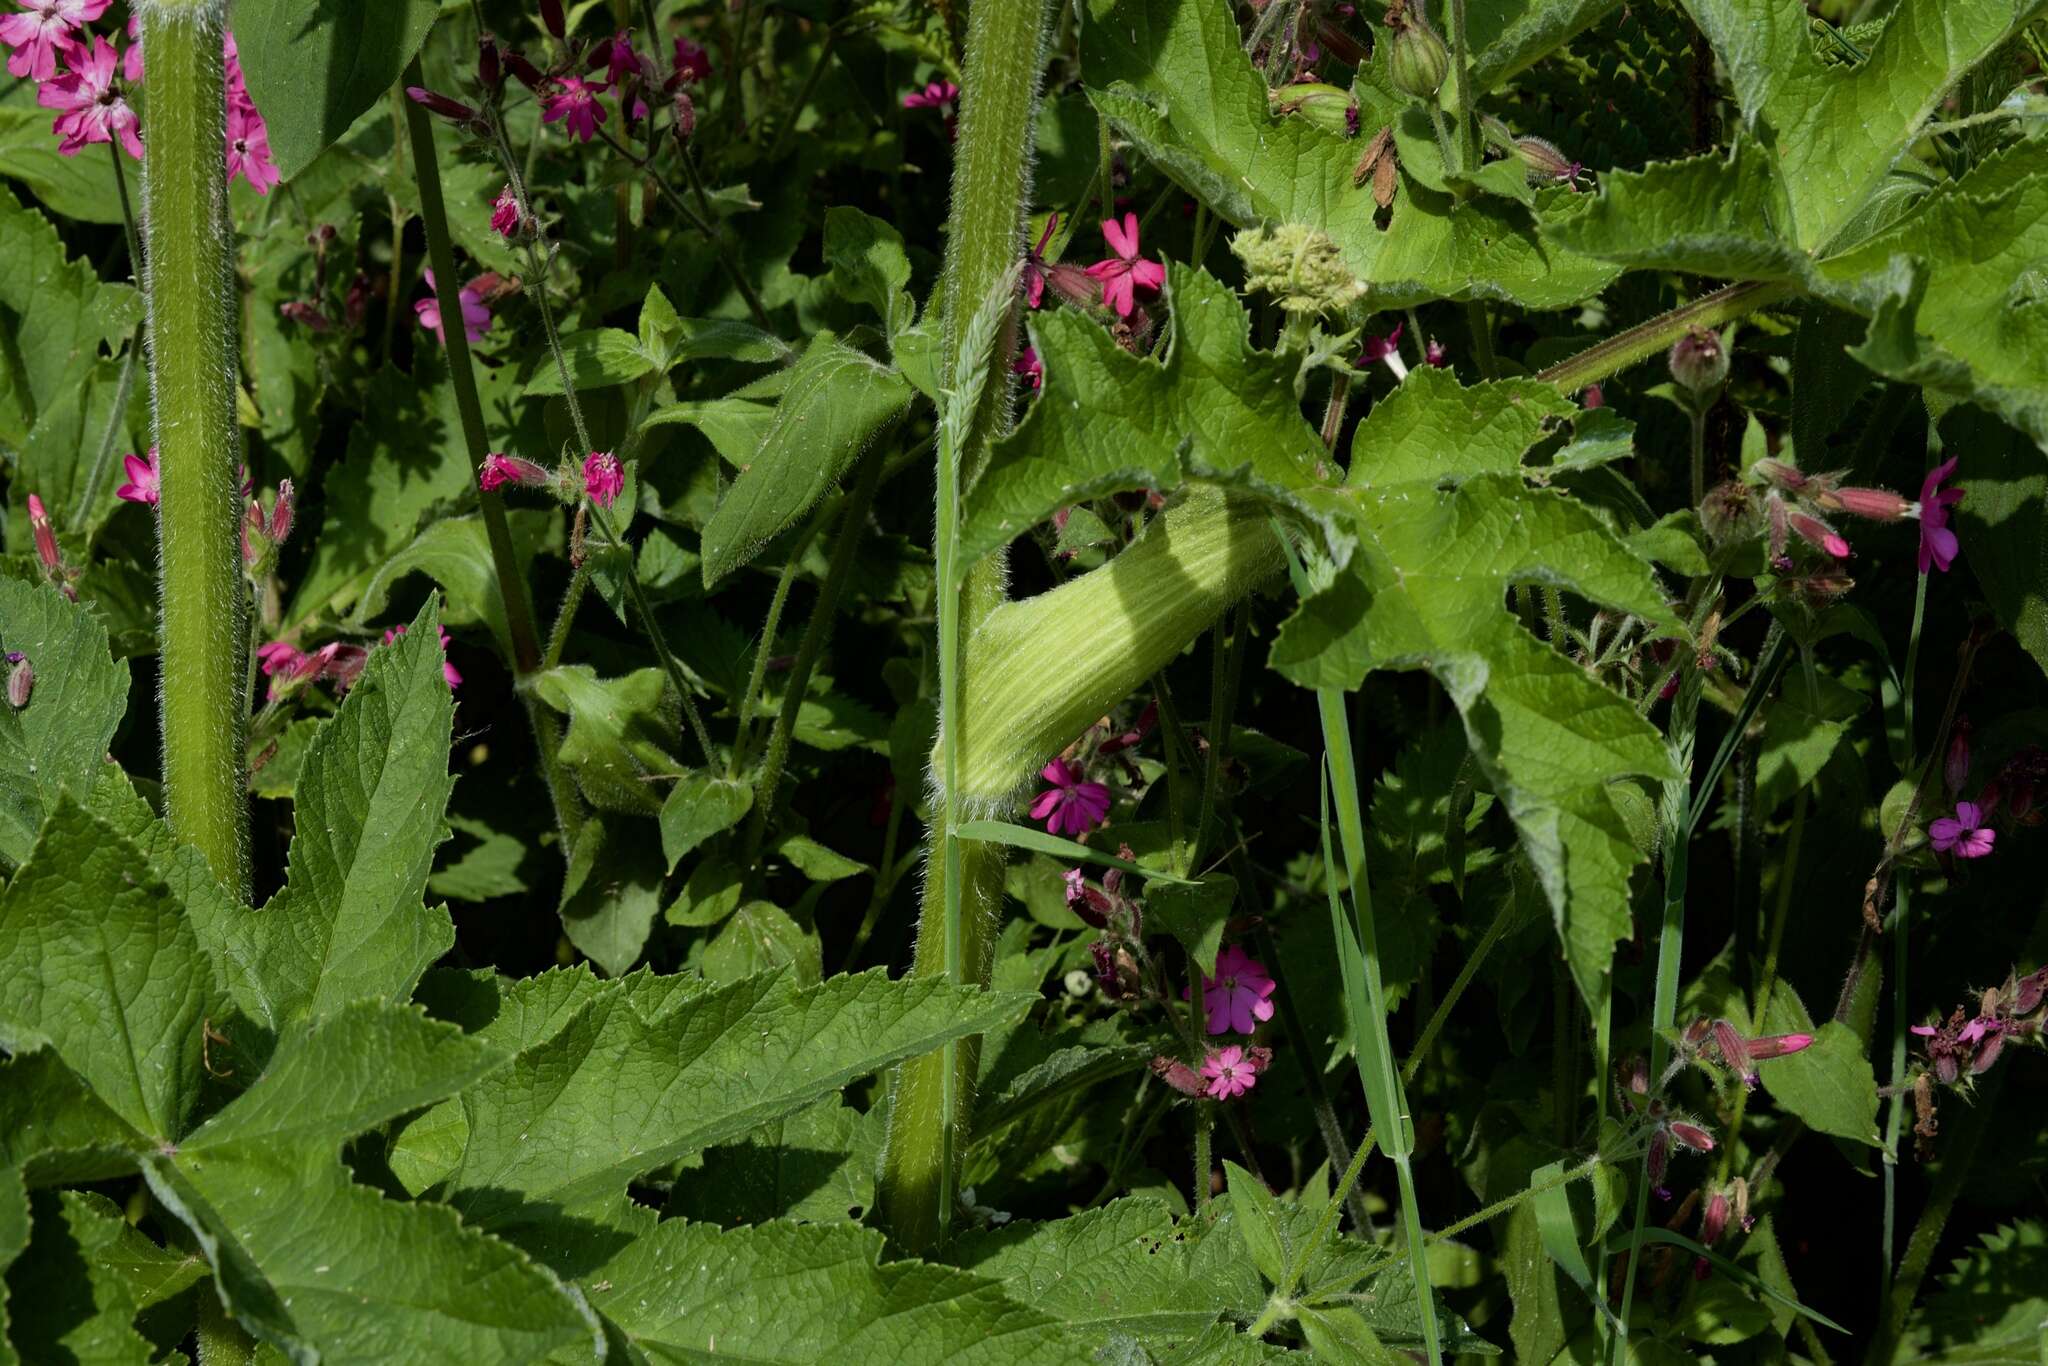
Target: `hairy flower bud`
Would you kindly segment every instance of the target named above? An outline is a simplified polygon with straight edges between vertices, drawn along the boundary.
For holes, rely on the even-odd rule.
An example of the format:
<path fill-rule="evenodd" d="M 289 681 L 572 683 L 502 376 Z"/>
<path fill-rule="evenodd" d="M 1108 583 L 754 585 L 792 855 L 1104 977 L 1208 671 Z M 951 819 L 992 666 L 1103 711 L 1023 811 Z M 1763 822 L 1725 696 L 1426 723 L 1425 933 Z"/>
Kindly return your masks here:
<path fill-rule="evenodd" d="M 687 89 L 677 89 L 672 102 L 674 118 L 672 128 L 673 134 L 679 142 L 687 142 L 694 134 L 697 118 L 694 103 Z"/>
<path fill-rule="evenodd" d="M 6 692 L 9 705 L 16 710 L 24 709 L 29 703 L 34 685 L 34 672 L 31 664 L 25 657 L 15 656 L 6 680 Z"/>
<path fill-rule="evenodd" d="M 1715 1141 L 1711 1133 L 1702 1127 L 1683 1120 L 1673 1120 L 1669 1126 L 1673 1138 L 1679 1143 L 1692 1151 L 1704 1153 L 1714 1149 Z"/>
<path fill-rule="evenodd" d="M 1803 512 L 1787 511 L 1787 522 L 1792 531 L 1817 549 L 1836 559 L 1848 558 L 1852 551 L 1847 541 L 1824 522 Z"/>
<path fill-rule="evenodd" d="M 1427 102 L 1434 100 L 1449 71 L 1449 52 L 1443 40 L 1420 13 L 1408 13 L 1404 5 L 1398 4 L 1387 12 L 1387 23 L 1392 32 L 1389 74 L 1396 89 L 1414 99 Z"/>
<path fill-rule="evenodd" d="M 1269 104 L 1275 114 L 1299 114 L 1324 131 L 1347 137 L 1355 136 L 1358 130 L 1357 107 L 1349 93 L 1333 85 L 1302 81 L 1269 92 Z"/>
<path fill-rule="evenodd" d="M 478 119 L 478 113 L 474 108 L 441 93 L 419 86 L 407 86 L 406 91 L 407 96 L 430 112 L 461 125 L 469 125 Z"/>
<path fill-rule="evenodd" d="M 1708 489 L 1699 510 L 1703 529 L 1717 546 L 1755 534 L 1758 528 L 1757 508 L 1751 498 L 1749 488 L 1740 482 L 1730 480 Z"/>
<path fill-rule="evenodd" d="M 1156 1056 L 1149 1064 L 1150 1070 L 1166 1085 L 1186 1096 L 1199 1097 L 1206 1093 L 1208 1083 L 1196 1069 L 1179 1060 L 1163 1056 Z"/>
<path fill-rule="evenodd" d="M 1917 512 L 1918 504 L 1890 490 L 1850 486 L 1837 488 L 1821 494 L 1816 500 L 1824 509 L 1845 511 L 1853 515 L 1876 521 L 1895 522 Z"/>
<path fill-rule="evenodd" d="M 1673 344 L 1668 355 L 1669 368 L 1673 378 L 1680 386 L 1697 394 L 1709 393 L 1719 388 L 1725 381 L 1729 372 L 1729 358 L 1719 336 L 1710 330 L 1693 326 Z"/>
<path fill-rule="evenodd" d="M 1561 182 L 1576 190 L 1578 177 L 1584 172 L 1581 164 L 1570 160 L 1553 144 L 1542 138 L 1534 136 L 1522 136 L 1512 140 L 1513 154 L 1524 164 L 1526 181 L 1532 186 L 1554 185 Z"/>
<path fill-rule="evenodd" d="M 1751 1063 L 1750 1050 L 1738 1031 L 1726 1019 L 1716 1019 L 1711 1026 L 1715 1046 L 1726 1066 L 1736 1074 L 1747 1088 L 1754 1088 L 1759 1080 Z"/>
<path fill-rule="evenodd" d="M 1789 1033 L 1780 1035 L 1759 1037 L 1746 1040 L 1747 1053 L 1752 1060 L 1787 1056 L 1804 1050 L 1813 1044 L 1814 1036 L 1806 1033 Z"/>
<path fill-rule="evenodd" d="M 511 74 L 530 90 L 538 93 L 546 81 L 545 75 L 527 58 L 516 50 L 507 49 L 503 54 L 503 62 Z"/>
<path fill-rule="evenodd" d="M 273 544 L 281 545 L 287 540 L 292 529 L 295 509 L 295 489 L 289 478 L 280 481 L 269 521 L 268 536 Z"/>
<path fill-rule="evenodd" d="M 60 572 L 63 567 L 60 549 L 44 505 L 37 494 L 29 493 L 26 500 L 30 519 L 33 543 L 38 560 L 46 571 Z"/>

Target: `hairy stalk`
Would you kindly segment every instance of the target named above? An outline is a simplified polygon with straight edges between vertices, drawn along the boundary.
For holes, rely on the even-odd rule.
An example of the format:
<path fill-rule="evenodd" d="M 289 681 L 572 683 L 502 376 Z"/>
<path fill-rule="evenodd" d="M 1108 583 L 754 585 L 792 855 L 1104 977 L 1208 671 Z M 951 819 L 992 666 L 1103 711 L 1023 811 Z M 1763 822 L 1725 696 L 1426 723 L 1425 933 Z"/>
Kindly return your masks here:
<path fill-rule="evenodd" d="M 129 338 L 108 419 L 80 494 L 74 504 L 67 529 L 75 534 L 85 530 L 110 468 L 114 451 L 126 427 L 126 419 L 138 362 L 146 341 L 146 324 L 138 323 Z M 123 151 L 116 140 L 107 144 L 113 166 L 131 272 L 139 284 L 144 278 L 144 266 L 141 242 L 128 191 Z"/>
<path fill-rule="evenodd" d="M 1211 1151 L 1211 1135 L 1214 1107 L 1213 1103 L 1205 1100 L 1197 1100 L 1196 1111 L 1193 1165 L 1194 1204 L 1197 1214 L 1205 1214 L 1210 1206 L 1213 1163 Z"/>
<path fill-rule="evenodd" d="M 1230 618 L 1228 634 L 1221 624 L 1212 631 L 1211 700 L 1200 807 L 1188 864 L 1197 871 L 1217 809 L 1223 761 L 1231 747 L 1232 727 L 1249 629 L 1249 609 L 1241 602 Z M 1248 891 L 1251 885 L 1248 880 L 1241 884 Z"/>
<path fill-rule="evenodd" d="M 728 766 L 728 777 L 737 777 L 751 747 L 755 705 L 765 681 L 766 670 L 790 591 L 810 546 L 825 522 L 838 509 L 829 503 L 815 514 L 798 537 L 778 578 L 754 653 L 750 674 L 738 711 L 738 728 Z"/>
<path fill-rule="evenodd" d="M 1896 1184 L 1899 1140 L 1908 1099 L 1904 1090 L 1907 1057 L 1910 882 L 1902 880 L 1898 883 L 1890 926 L 1893 942 L 1891 1085 L 1894 1089 L 1887 1110 L 1883 1156 L 1882 1245 L 1880 1259 L 1880 1296 L 1889 1291 L 1896 1238 Z M 1917 576 L 1916 597 L 1901 688 L 1901 710 L 1907 772 L 1913 769 L 1915 748 L 1914 713 L 1918 656 L 1924 627 L 1928 574 L 1923 571 Z"/>
<path fill-rule="evenodd" d="M 985 985 L 991 922 L 1001 899 L 1002 856 L 999 845 L 961 843 L 954 835 L 961 802 L 962 751 L 977 733 L 965 702 L 978 685 L 964 646 L 1006 595 L 1000 555 L 971 566 L 957 564 L 953 548 L 965 475 L 979 466 L 990 441 L 1010 423 L 1007 376 L 1017 340 L 1009 310 L 979 356 L 966 354 L 985 303 L 1020 259 L 1049 11 L 1047 0 L 983 0 L 970 11 L 947 251 L 941 285 L 942 373 L 948 392 L 936 480 L 939 572 L 937 591 L 941 688 L 940 823 L 933 832 L 913 974 Z M 878 1197 L 897 1240 L 911 1253 L 924 1253 L 944 1241 L 952 1214 L 957 1155 L 964 1147 L 980 1041 L 969 1038 L 898 1067 Z M 971 402 L 961 390 L 975 384 L 979 395 Z"/>
<path fill-rule="evenodd" d="M 841 591 L 852 572 L 853 557 L 866 530 L 869 511 L 886 462 L 878 449 L 866 454 L 844 509 L 844 518 L 833 553 L 796 658 L 785 681 L 782 703 L 768 740 L 763 763 L 755 785 L 754 800 L 743 846 L 742 871 L 753 869 L 759 857 L 771 811 L 786 764 L 796 720 L 808 689 L 809 677 L 830 635 Z"/>
<path fill-rule="evenodd" d="M 150 57 L 150 154 L 144 164 L 145 271 L 154 433 L 160 461 L 159 539 L 163 762 L 166 814 L 179 839 L 201 850 L 216 878 L 240 899 L 249 896 L 243 706 L 247 624 L 240 555 L 239 435 L 235 423 L 236 376 L 234 246 L 226 208 L 223 4 L 218 0 L 142 0 L 138 8 Z"/>
<path fill-rule="evenodd" d="M 1569 394 L 1662 353 L 1691 327 L 1716 327 L 1794 295 L 1794 286 L 1780 282 L 1750 282 L 1726 287 L 1606 339 L 1538 373 L 1536 378 Z"/>
<path fill-rule="evenodd" d="M 1474 115 L 1474 93 L 1472 89 L 1467 0 L 1447 0 L 1451 69 L 1456 91 L 1455 118 L 1457 169 L 1469 177 L 1479 169 L 1480 152 Z M 1485 349 L 1490 360 L 1490 344 Z"/>
<path fill-rule="evenodd" d="M 1793 814 L 1786 838 L 1777 897 L 1763 963 L 1751 1013 L 1752 1032 L 1767 1031 L 1767 1013 L 1776 983 L 1778 960 L 1790 908 L 1800 855 L 1808 804 L 1808 791 L 1802 788 L 1795 798 Z M 1739 1136 L 1750 1093 L 1746 1087 L 1738 1090 L 1728 1130 L 1730 1137 Z M 1718 1181 L 1725 1182 L 1732 1176 L 1736 1144 L 1732 1141 L 1721 1145 Z"/>

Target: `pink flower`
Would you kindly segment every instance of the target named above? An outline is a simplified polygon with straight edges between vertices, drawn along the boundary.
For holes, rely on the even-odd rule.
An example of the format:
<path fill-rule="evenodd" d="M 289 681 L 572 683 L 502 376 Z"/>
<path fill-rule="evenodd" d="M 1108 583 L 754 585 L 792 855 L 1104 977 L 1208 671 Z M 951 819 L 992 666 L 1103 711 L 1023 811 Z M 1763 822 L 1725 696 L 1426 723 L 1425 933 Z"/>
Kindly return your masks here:
<path fill-rule="evenodd" d="M 1208 1079 L 1206 1094 L 1215 1100 L 1229 1100 L 1247 1092 L 1255 1086 L 1258 1074 L 1245 1055 L 1245 1049 L 1232 1044 L 1207 1057 L 1201 1069 L 1202 1075 Z"/>
<path fill-rule="evenodd" d="M 464 286 L 458 293 L 466 337 L 470 343 L 478 342 L 492 325 L 493 315 L 473 286 Z M 437 293 L 430 293 L 428 297 L 415 302 L 415 312 L 421 327 L 430 331 L 445 345 L 442 317 Z M 431 292 L 437 288 L 433 273 L 430 268 L 423 275 Z"/>
<path fill-rule="evenodd" d="M 266 677 L 274 677 L 282 673 L 289 673 L 295 670 L 304 655 L 290 642 L 276 640 L 258 647 L 255 653 L 260 663 L 261 671 Z"/>
<path fill-rule="evenodd" d="M 1804 1050 L 1814 1042 L 1814 1036 L 1804 1033 L 1789 1033 L 1784 1035 L 1758 1037 L 1747 1041 L 1747 1049 L 1751 1059 L 1766 1059 L 1790 1055 Z"/>
<path fill-rule="evenodd" d="M 448 632 L 443 626 L 439 632 L 440 645 L 443 652 L 443 670 L 444 678 L 451 690 L 459 687 L 462 681 L 462 676 L 452 663 L 445 658 L 449 640 Z M 391 645 L 399 638 L 407 634 L 408 628 L 404 624 L 388 629 L 383 633 L 382 644 Z"/>
<path fill-rule="evenodd" d="M 624 482 L 623 466 L 611 452 L 593 451 L 587 456 L 582 468 L 585 494 L 601 508 L 609 510 L 623 488 Z"/>
<path fill-rule="evenodd" d="M 543 98 L 543 123 L 563 122 L 570 135 L 586 142 L 596 135 L 598 125 L 606 121 L 607 113 L 597 97 L 609 88 L 604 82 L 589 82 L 575 75 L 555 79 L 557 90 Z"/>
<path fill-rule="evenodd" d="M 1446 368 L 1450 365 L 1447 347 L 1440 340 L 1432 339 L 1426 343 L 1425 355 L 1426 363 L 1435 368 Z"/>
<path fill-rule="evenodd" d="M 46 570 L 61 571 L 63 567 L 61 552 L 44 504 L 36 493 L 29 493 L 26 500 L 31 526 L 33 543 L 38 559 Z"/>
<path fill-rule="evenodd" d="M 943 108 L 956 104 L 960 95 L 959 86 L 947 81 L 936 81 L 929 83 L 920 91 L 911 92 L 901 97 L 902 107 L 906 109 Z"/>
<path fill-rule="evenodd" d="M 1917 561 L 1919 573 L 1926 574 L 1931 567 L 1947 572 L 1958 552 L 1958 538 L 1948 524 L 1948 507 L 1964 499 L 1964 491 L 1959 489 L 1941 489 L 1940 484 L 1954 473 L 1958 458 L 1952 457 L 1930 471 L 1924 480 L 1920 500 L 1920 533 Z"/>
<path fill-rule="evenodd" d="M 479 487 L 486 491 L 494 490 L 508 483 L 525 487 L 538 487 L 546 485 L 550 478 L 548 471 L 533 462 L 499 453 L 488 454 L 479 474 Z"/>
<path fill-rule="evenodd" d="M 1400 353 L 1399 344 L 1405 324 L 1398 324 L 1385 336 L 1366 335 L 1361 355 L 1354 363 L 1355 368 L 1369 369 L 1373 363 L 1384 363 L 1398 380 L 1405 380 L 1409 369 Z"/>
<path fill-rule="evenodd" d="M 16 0 L 26 12 L 0 15 L 0 40 L 13 50 L 7 62 L 7 72 L 18 78 L 25 77 L 40 83 L 50 80 L 56 71 L 56 57 L 73 46 L 72 32 L 99 18 L 112 0 Z"/>
<path fill-rule="evenodd" d="M 258 195 L 265 195 L 280 182 L 281 177 L 272 157 L 264 121 L 254 107 L 230 100 L 227 107 L 226 124 L 228 144 L 226 162 L 229 182 L 238 174 L 243 176 Z"/>
<path fill-rule="evenodd" d="M 673 47 L 671 84 L 692 83 L 707 80 L 712 70 L 709 56 L 705 49 L 683 37 L 679 36 L 674 39 Z"/>
<path fill-rule="evenodd" d="M 1270 1020 L 1275 1012 L 1270 998 L 1277 986 L 1262 963 L 1246 954 L 1240 946 L 1230 944 L 1218 955 L 1216 976 L 1203 978 L 1203 1000 L 1207 1031 L 1213 1035 L 1229 1032 L 1251 1034 L 1258 1023 Z"/>
<path fill-rule="evenodd" d="M 1087 267 L 1087 273 L 1102 285 L 1104 303 L 1127 319 L 1136 308 L 1135 289 L 1155 293 L 1164 283 L 1165 274 L 1162 264 L 1141 258 L 1138 221 L 1135 214 L 1125 213 L 1120 226 L 1112 220 L 1101 223 L 1101 231 L 1114 256 Z"/>
<path fill-rule="evenodd" d="M 1934 849 L 1939 852 L 1952 853 L 1958 858 L 1971 859 L 1982 857 L 1991 853 L 1995 840 L 1995 832 L 1983 825 L 1983 813 L 1977 803 L 1959 802 L 1954 817 L 1940 817 L 1931 823 L 1929 832 Z"/>
<path fill-rule="evenodd" d="M 514 238 L 522 226 L 521 212 L 518 200 L 511 186 L 507 184 L 493 203 L 490 224 L 492 229 L 508 240 Z"/>
<path fill-rule="evenodd" d="M 593 54 L 591 66 L 603 61 L 608 67 L 608 78 L 615 85 L 640 72 L 640 63 L 633 47 L 631 28 L 619 29 L 612 39 L 601 40 Z"/>
<path fill-rule="evenodd" d="M 1848 558 L 1852 550 L 1846 540 L 1821 520 L 1802 512 L 1788 512 L 1787 519 L 1790 529 L 1816 548 L 1836 559 Z"/>
<path fill-rule="evenodd" d="M 1027 378 L 1032 389 L 1037 389 L 1042 386 L 1043 368 L 1035 349 L 1027 346 L 1012 363 L 1012 371 Z"/>
<path fill-rule="evenodd" d="M 1045 822 L 1049 834 L 1083 835 L 1105 820 L 1111 803 L 1109 790 L 1102 784 L 1083 780 L 1080 766 L 1056 757 L 1043 768 L 1041 776 L 1054 786 L 1039 794 L 1030 809 L 1030 817 Z"/>
<path fill-rule="evenodd" d="M 123 465 L 128 481 L 116 489 L 116 497 L 121 500 L 152 505 L 158 504 L 160 489 L 160 473 L 157 448 L 153 446 L 148 449 L 147 459 L 133 454 L 124 455 Z"/>
<path fill-rule="evenodd" d="M 52 130 L 60 136 L 59 153 L 73 156 L 89 145 L 119 139 L 123 148 L 138 161 L 144 152 L 138 132 L 139 118 L 115 84 L 116 49 L 103 37 L 94 36 L 90 47 L 75 45 L 68 54 L 74 69 L 52 77 L 39 88 L 37 99 L 41 107 L 59 111 Z"/>

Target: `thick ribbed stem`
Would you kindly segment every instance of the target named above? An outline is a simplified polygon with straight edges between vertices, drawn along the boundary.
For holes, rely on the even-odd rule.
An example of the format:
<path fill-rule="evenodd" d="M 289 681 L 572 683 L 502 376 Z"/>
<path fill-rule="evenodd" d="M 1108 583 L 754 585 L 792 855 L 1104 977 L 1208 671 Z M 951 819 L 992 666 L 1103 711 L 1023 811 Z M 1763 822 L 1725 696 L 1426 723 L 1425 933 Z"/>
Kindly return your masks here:
<path fill-rule="evenodd" d="M 148 149 L 143 178 L 148 320 L 154 434 L 160 460 L 159 534 L 163 771 L 167 817 L 178 838 L 202 851 L 215 876 L 238 898 L 248 895 L 243 705 L 246 616 L 240 557 L 233 238 L 226 211 L 223 3 L 219 0 L 143 0 L 138 6 L 150 60 Z"/>

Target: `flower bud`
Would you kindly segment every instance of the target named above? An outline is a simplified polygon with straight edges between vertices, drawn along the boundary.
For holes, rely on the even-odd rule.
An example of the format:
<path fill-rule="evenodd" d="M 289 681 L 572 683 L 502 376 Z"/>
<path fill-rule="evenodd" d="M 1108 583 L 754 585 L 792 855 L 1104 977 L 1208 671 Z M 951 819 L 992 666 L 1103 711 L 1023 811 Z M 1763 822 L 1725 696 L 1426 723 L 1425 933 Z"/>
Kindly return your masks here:
<path fill-rule="evenodd" d="M 1162 1056 L 1157 1056 L 1148 1064 L 1154 1075 L 1171 1088 L 1189 1097 L 1200 1097 L 1206 1093 L 1208 1083 L 1197 1070 L 1178 1060 Z"/>
<path fill-rule="evenodd" d="M 495 94 L 503 85 L 504 69 L 496 39 L 491 33 L 479 34 L 478 78 L 482 87 Z"/>
<path fill-rule="evenodd" d="M 241 555 L 245 566 L 254 566 L 260 557 L 264 546 L 266 523 L 260 504 L 252 501 L 246 507 L 240 534 Z"/>
<path fill-rule="evenodd" d="M 31 492 L 27 497 L 27 506 L 30 518 L 34 547 L 38 559 L 46 571 L 61 572 L 63 567 L 60 549 L 44 505 L 37 494 Z"/>
<path fill-rule="evenodd" d="M 478 116 L 477 111 L 468 105 L 435 91 L 420 86 L 408 86 L 405 91 L 408 97 L 429 111 L 460 125 L 466 125 L 476 120 Z"/>
<path fill-rule="evenodd" d="M 540 14 L 543 25 L 548 33 L 559 41 L 566 39 L 566 24 L 561 0 L 540 0 Z"/>
<path fill-rule="evenodd" d="M 1757 529 L 1757 509 L 1751 499 L 1748 487 L 1739 481 L 1726 481 L 1708 489 L 1699 510 L 1703 529 L 1717 546 L 1754 534 Z"/>
<path fill-rule="evenodd" d="M 1697 394 L 1709 393 L 1718 389 L 1725 381 L 1729 372 L 1729 359 L 1718 335 L 1706 328 L 1692 327 L 1669 349 L 1668 362 L 1672 377 L 1680 386 Z"/>
<path fill-rule="evenodd" d="M 1717 1190 L 1708 1195 L 1703 1204 L 1700 1238 L 1701 1243 L 1708 1246 L 1715 1244 L 1726 1230 L 1732 1211 L 1732 1203 L 1727 1193 Z"/>
<path fill-rule="evenodd" d="M 1851 549 L 1847 541 L 1824 522 L 1803 512 L 1788 511 L 1786 520 L 1792 531 L 1817 549 L 1836 559 L 1844 559 L 1850 557 Z"/>
<path fill-rule="evenodd" d="M 279 305 L 280 316 L 286 321 L 298 324 L 316 333 L 323 333 L 331 330 L 332 324 L 317 304 L 303 300 L 290 300 Z"/>
<path fill-rule="evenodd" d="M 1849 486 L 1837 488 L 1820 495 L 1816 500 L 1824 509 L 1845 511 L 1853 515 L 1880 522 L 1895 522 L 1917 512 L 1918 504 L 1890 490 Z"/>
<path fill-rule="evenodd" d="M 1803 1033 L 1789 1033 L 1780 1035 L 1756 1037 L 1746 1041 L 1747 1052 L 1751 1059 L 1767 1059 L 1790 1055 L 1808 1048 L 1814 1042 L 1814 1035 Z"/>
<path fill-rule="evenodd" d="M 2044 998 L 2048 996 L 2048 967 L 2044 967 L 2017 982 L 2011 993 L 2014 1013 L 2019 1016 L 2029 1015 L 2040 1006 Z"/>
<path fill-rule="evenodd" d="M 1425 347 L 1425 359 L 1427 364 L 1434 368 L 1448 368 L 1450 364 L 1448 350 L 1440 340 L 1430 338 Z"/>
<path fill-rule="evenodd" d="M 1434 101 L 1449 71 L 1449 54 L 1444 42 L 1421 14 L 1399 13 L 1391 9 L 1387 18 L 1393 31 L 1389 68 L 1390 77 L 1396 89 L 1414 99 L 1427 102 Z"/>
<path fill-rule="evenodd" d="M 6 688 L 8 704 L 17 711 L 29 705 L 34 683 L 34 672 L 30 663 L 25 657 L 15 656 L 7 677 Z"/>
<path fill-rule="evenodd" d="M 1513 154 L 1524 164 L 1526 181 L 1533 187 L 1563 182 L 1575 190 L 1577 178 L 1583 173 L 1582 164 L 1568 160 L 1554 144 L 1534 135 L 1512 139 Z"/>
<path fill-rule="evenodd" d="M 1673 1120 L 1669 1126 L 1673 1138 L 1679 1143 L 1690 1150 L 1702 1153 L 1712 1151 L 1716 1145 L 1712 1134 L 1702 1127 L 1683 1120 Z"/>
<path fill-rule="evenodd" d="M 496 452 L 487 455 L 479 474 L 479 487 L 485 491 L 494 490 L 508 483 L 523 487 L 543 487 L 550 483 L 551 477 L 546 469 L 530 461 Z"/>
<path fill-rule="evenodd" d="M 1355 136 L 1358 130 L 1357 106 L 1347 91 L 1328 84 L 1302 82 L 1269 92 L 1269 103 L 1274 114 L 1299 114 L 1324 131 L 1347 137 Z"/>
<path fill-rule="evenodd" d="M 1726 1019 L 1716 1019 L 1711 1026 L 1715 1046 L 1725 1065 L 1741 1079 L 1745 1087 L 1753 1089 L 1759 1080 L 1751 1064 L 1750 1050 L 1737 1030 Z"/>
<path fill-rule="evenodd" d="M 1796 467 L 1786 462 L 1767 457 L 1754 462 L 1751 469 L 1772 488 L 1796 495 L 1806 490 L 1810 481 L 1808 477 Z"/>
<path fill-rule="evenodd" d="M 504 64 L 511 74 L 530 90 L 538 93 L 547 80 L 544 74 L 527 58 L 516 50 L 507 50 L 503 55 Z"/>
<path fill-rule="evenodd" d="M 268 537 L 273 544 L 280 545 L 287 540 L 292 529 L 295 509 L 295 489 L 289 478 L 280 481 L 269 522 Z"/>
<path fill-rule="evenodd" d="M 1971 767 L 1970 724 L 1967 718 L 1958 717 L 1953 726 L 1949 746 L 1944 759 L 1944 781 L 1951 794 L 1959 792 L 1967 781 Z"/>
<path fill-rule="evenodd" d="M 697 118 L 694 102 L 686 89 L 677 89 L 672 102 L 674 118 L 672 128 L 673 135 L 680 142 L 688 142 L 694 135 Z"/>

